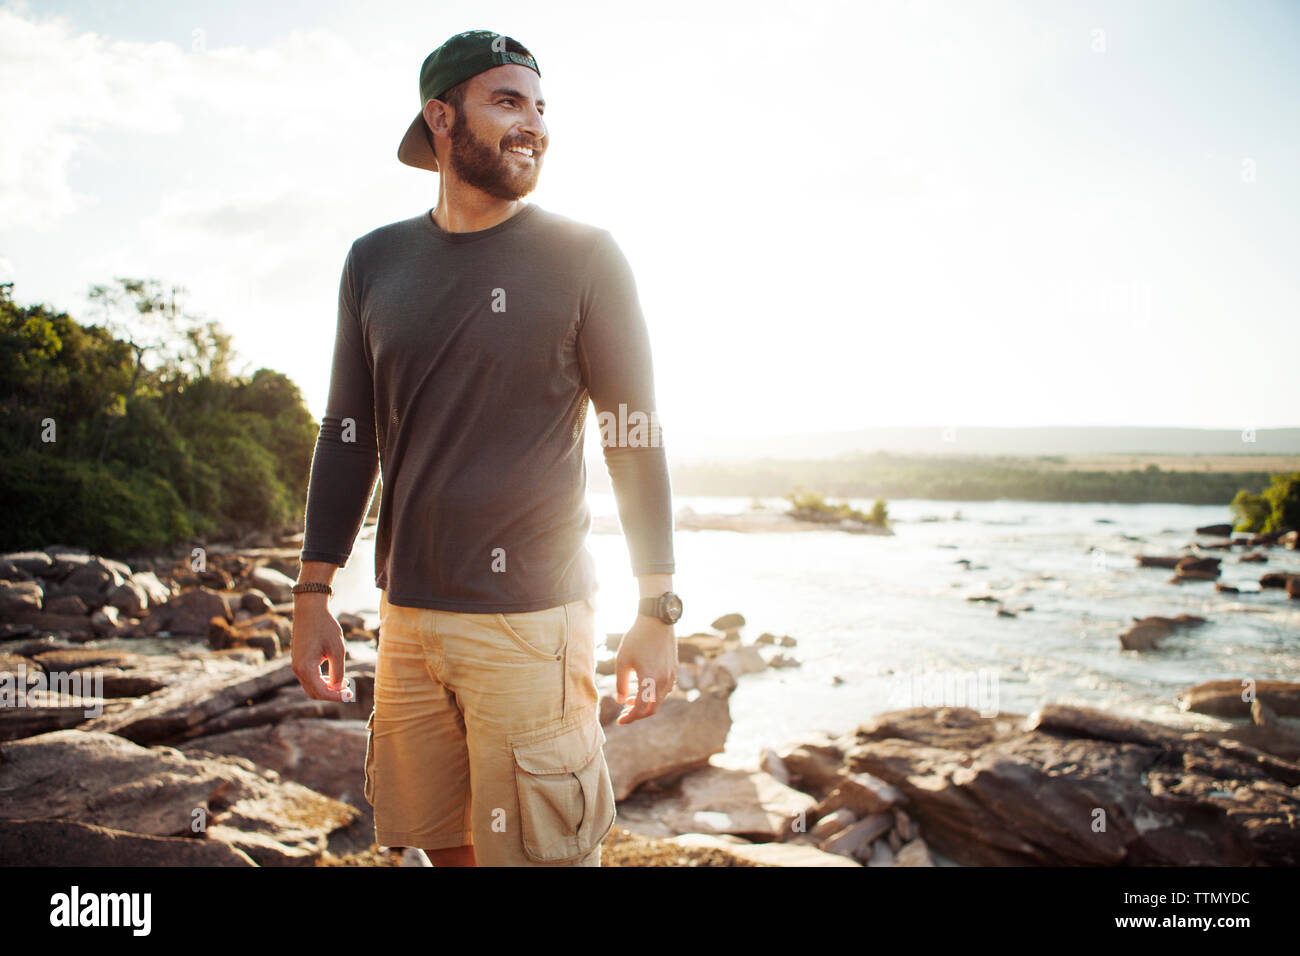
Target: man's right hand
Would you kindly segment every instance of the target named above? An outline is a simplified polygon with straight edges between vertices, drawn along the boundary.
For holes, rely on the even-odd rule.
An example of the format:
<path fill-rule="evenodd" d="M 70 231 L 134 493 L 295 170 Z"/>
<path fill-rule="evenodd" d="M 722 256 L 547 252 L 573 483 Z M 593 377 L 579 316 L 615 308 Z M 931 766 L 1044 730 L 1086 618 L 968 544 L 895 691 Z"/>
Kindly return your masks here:
<path fill-rule="evenodd" d="M 292 649 L 292 670 L 309 698 L 341 702 L 345 655 L 342 628 L 330 610 L 325 594 L 300 595 L 295 602 L 291 645 Z M 329 682 L 320 675 L 321 662 L 328 662 Z"/>

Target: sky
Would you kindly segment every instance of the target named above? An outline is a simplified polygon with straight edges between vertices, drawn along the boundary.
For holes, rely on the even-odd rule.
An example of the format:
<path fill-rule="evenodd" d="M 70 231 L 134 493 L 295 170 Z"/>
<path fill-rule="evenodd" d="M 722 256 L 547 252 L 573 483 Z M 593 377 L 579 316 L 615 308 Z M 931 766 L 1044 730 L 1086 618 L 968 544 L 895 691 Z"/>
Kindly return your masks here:
<path fill-rule="evenodd" d="M 0 272 L 20 303 L 45 302 L 90 323 L 89 286 L 121 276 L 151 277 L 186 288 L 185 307 L 231 331 L 243 371 L 272 366 L 297 381 L 314 416 L 324 414 L 341 266 L 351 241 L 376 227 L 425 212 L 437 202 L 437 174 L 400 165 L 396 146 L 417 110 L 421 61 L 448 36 L 469 29 L 491 29 L 520 39 L 538 58 L 551 145 L 532 203 L 611 231 L 633 268 L 652 340 L 660 421 L 669 451 L 704 453 L 715 436 L 753 437 L 871 427 L 1132 425 L 1259 429 L 1300 425 L 1300 65 L 1300 4 L 1281 2 L 782 2 L 524 3 L 21 2 L 0 0 Z"/>

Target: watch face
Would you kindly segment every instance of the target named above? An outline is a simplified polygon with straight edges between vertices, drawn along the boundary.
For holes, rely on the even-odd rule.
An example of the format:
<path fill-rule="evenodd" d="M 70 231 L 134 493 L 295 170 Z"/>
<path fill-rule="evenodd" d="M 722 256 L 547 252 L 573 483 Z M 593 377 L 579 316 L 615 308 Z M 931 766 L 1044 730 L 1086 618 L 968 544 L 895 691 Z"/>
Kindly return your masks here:
<path fill-rule="evenodd" d="M 681 600 L 676 594 L 671 592 L 662 599 L 662 608 L 669 623 L 676 623 L 681 617 L 683 608 Z"/>

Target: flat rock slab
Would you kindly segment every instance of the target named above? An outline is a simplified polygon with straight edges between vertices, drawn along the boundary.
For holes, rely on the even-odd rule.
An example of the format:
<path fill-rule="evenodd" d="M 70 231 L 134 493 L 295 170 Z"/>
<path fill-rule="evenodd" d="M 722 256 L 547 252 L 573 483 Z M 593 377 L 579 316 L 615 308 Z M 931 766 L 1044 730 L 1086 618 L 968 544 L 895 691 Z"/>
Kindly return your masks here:
<path fill-rule="evenodd" d="M 670 830 L 680 833 L 732 834 L 768 841 L 778 841 L 792 834 L 791 825 L 802 813 L 806 822 L 816 803 L 812 797 L 782 784 L 767 772 L 738 770 L 709 766 L 691 772 L 681 779 L 679 792 L 656 803 L 655 814 Z"/>
<path fill-rule="evenodd" d="M 848 857 L 823 851 L 811 846 L 788 843 L 753 843 L 733 842 L 712 834 L 688 833 L 669 838 L 668 842 L 688 848 L 711 848 L 761 865 L 793 867 L 861 867 L 860 863 Z"/>
<path fill-rule="evenodd" d="M 9 611 L 5 615 L 5 622 L 13 631 L 16 637 L 25 630 L 40 635 L 48 633 L 64 634 L 74 638 L 90 639 L 94 634 L 89 617 L 84 615 L 53 614 L 29 609 Z"/>
<path fill-rule="evenodd" d="M 206 677 L 176 684 L 154 695 L 135 701 L 131 707 L 89 721 L 80 728 L 85 731 L 113 733 L 138 743 L 170 742 L 179 739 L 185 732 L 234 708 L 267 697 L 281 687 L 297 682 L 289 660 L 276 659 L 235 676 Z"/>
<path fill-rule="evenodd" d="M 57 649 L 36 654 L 33 659 L 49 672 L 72 672 L 80 669 L 109 666 L 117 668 L 138 666 L 141 659 L 138 655 L 123 651 L 78 648 L 80 649 Z"/>
<path fill-rule="evenodd" d="M 93 714 L 106 715 L 123 706 L 122 702 L 108 701 L 98 699 L 78 698 L 46 693 L 33 693 L 22 707 L 0 707 L 0 742 L 22 739 L 58 730 L 74 728 L 83 723 Z"/>
<path fill-rule="evenodd" d="M 311 865 L 325 849 L 328 834 L 356 820 L 357 809 L 292 782 L 282 781 L 276 773 L 241 758 L 182 752 L 170 747 L 144 747 L 112 734 L 65 730 L 0 745 L 0 791 L 5 794 L 4 814 L 12 819 L 51 819 L 84 823 L 140 835 L 166 837 L 193 836 L 193 822 L 201 820 L 208 840 L 216 840 L 240 850 L 261 865 Z"/>
<path fill-rule="evenodd" d="M 229 844 L 207 839 L 147 836 L 73 821 L 55 820 L 6 820 L 0 820 L 0 866 L 102 866 L 183 867 L 191 866 L 246 867 L 258 865 L 247 854 Z"/>
<path fill-rule="evenodd" d="M 1251 701 L 1249 691 L 1278 715 L 1300 717 L 1300 683 L 1271 680 L 1258 680 L 1247 683 L 1240 680 L 1217 680 L 1198 684 L 1181 693 L 1178 699 L 1182 709 L 1195 712 L 1224 717 L 1250 717 Z"/>

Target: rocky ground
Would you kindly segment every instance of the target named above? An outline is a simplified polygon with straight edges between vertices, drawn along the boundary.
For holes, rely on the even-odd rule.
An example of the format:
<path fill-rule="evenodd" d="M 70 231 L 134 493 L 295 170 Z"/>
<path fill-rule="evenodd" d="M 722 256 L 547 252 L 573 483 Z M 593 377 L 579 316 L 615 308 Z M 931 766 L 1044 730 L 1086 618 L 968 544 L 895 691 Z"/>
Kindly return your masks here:
<path fill-rule="evenodd" d="M 1191 733 L 1080 708 L 1046 706 L 1036 713 L 983 716 L 964 708 L 921 708 L 878 715 L 845 734 L 825 733 L 763 752 L 759 766 L 741 770 L 713 766 L 731 728 L 729 696 L 745 675 L 773 667 L 798 667 L 795 637 L 767 633 L 746 643 L 741 614 L 717 618 L 709 632 L 681 636 L 678 683 L 654 719 L 618 726 L 616 702 L 601 700 L 606 754 L 619 817 L 604 841 L 604 866 L 1293 865 L 1300 863 L 1300 743 L 1290 721 L 1300 716 L 1300 684 L 1220 680 L 1185 690 L 1184 707 L 1223 719 L 1223 731 Z M 345 704 L 308 700 L 288 666 L 296 544 L 288 538 L 245 549 L 219 548 L 117 561 L 63 547 L 0 556 L 0 863 L 186 865 L 412 865 L 419 857 L 375 846 L 362 773 L 373 697 L 373 666 L 351 666 L 357 701 Z M 1196 621 L 1148 618 L 1120 641 L 1136 647 Z M 376 641 L 357 616 L 339 615 L 349 641 Z"/>

